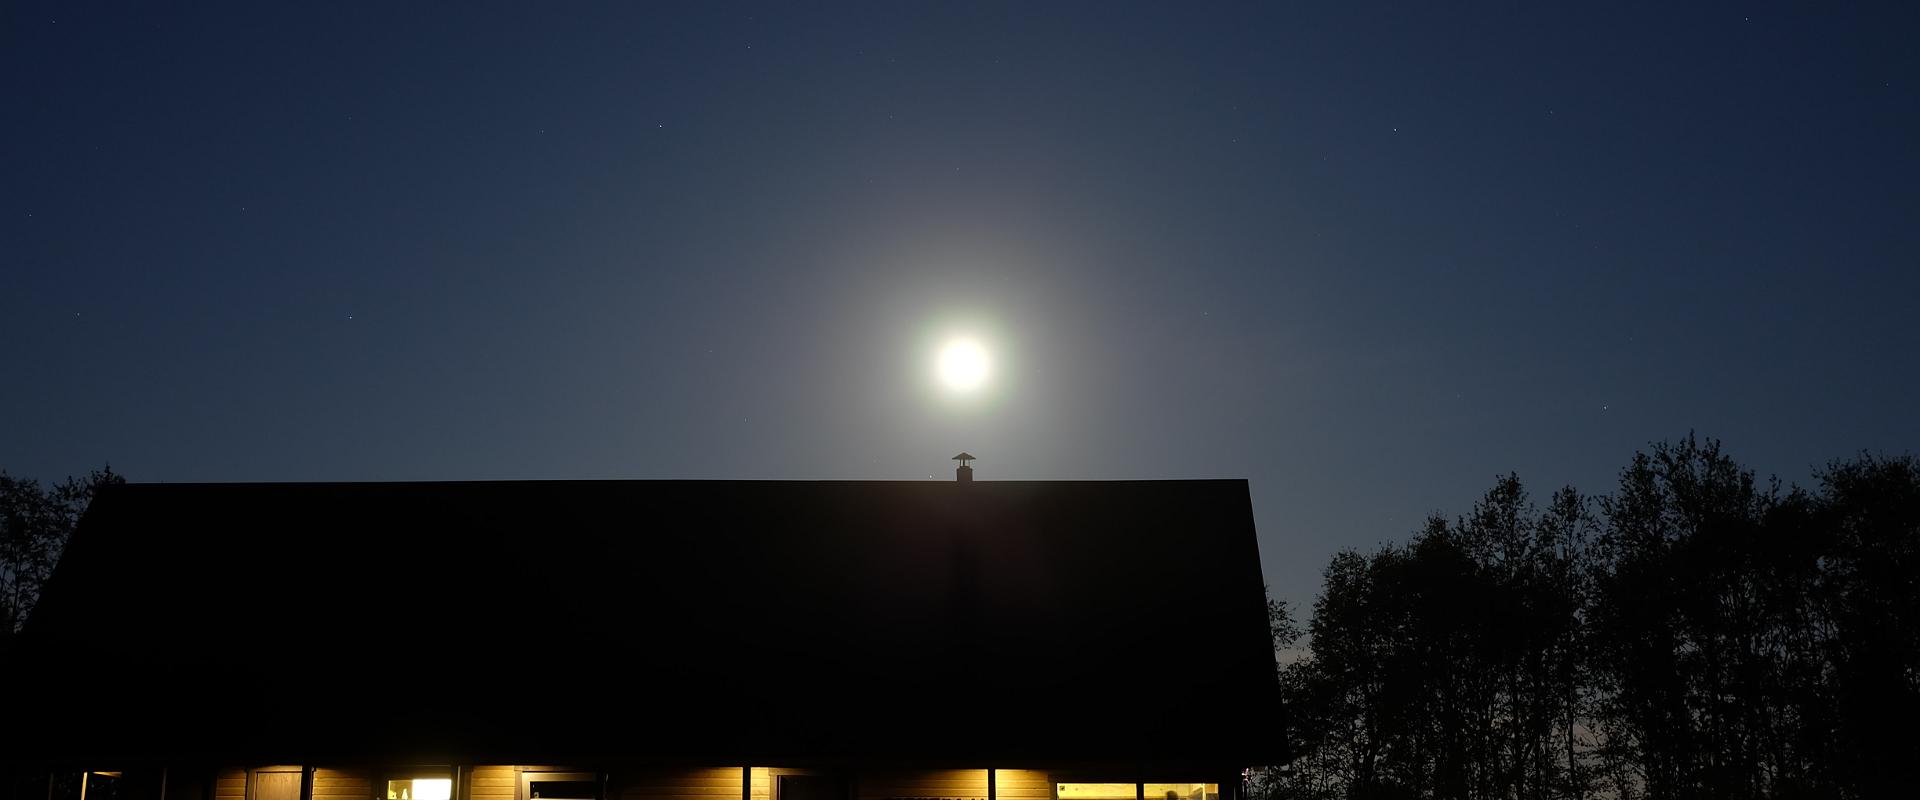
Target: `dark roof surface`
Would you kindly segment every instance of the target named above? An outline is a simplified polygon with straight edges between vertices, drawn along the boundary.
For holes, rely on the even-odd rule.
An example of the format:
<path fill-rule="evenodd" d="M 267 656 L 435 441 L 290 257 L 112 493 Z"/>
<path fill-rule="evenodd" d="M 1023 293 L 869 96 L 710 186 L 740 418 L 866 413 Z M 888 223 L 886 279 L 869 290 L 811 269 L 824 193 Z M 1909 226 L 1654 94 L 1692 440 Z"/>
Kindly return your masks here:
<path fill-rule="evenodd" d="M 106 489 L 93 503 L 17 648 L 14 668 L 45 690 L 31 741 L 12 744 L 49 755 L 244 756 L 312 763 L 319 758 L 639 757 L 727 764 L 867 759 L 1011 767 L 1090 763 L 1250 765 L 1278 761 L 1276 735 L 1249 735 L 1240 721 L 1275 719 L 1274 670 L 1247 485 L 1239 480 L 1111 482 L 835 482 L 677 481 L 131 485 Z"/>

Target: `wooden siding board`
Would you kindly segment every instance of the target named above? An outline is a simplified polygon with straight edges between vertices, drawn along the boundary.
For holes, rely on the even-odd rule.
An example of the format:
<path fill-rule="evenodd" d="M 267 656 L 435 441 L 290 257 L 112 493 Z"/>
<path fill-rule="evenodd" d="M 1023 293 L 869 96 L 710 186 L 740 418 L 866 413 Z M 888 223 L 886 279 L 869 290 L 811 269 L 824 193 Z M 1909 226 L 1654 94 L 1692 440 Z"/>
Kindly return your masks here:
<path fill-rule="evenodd" d="M 1049 772 L 1039 770 L 999 769 L 995 777 L 997 800 L 1049 800 L 1052 796 L 1052 781 Z"/>
<path fill-rule="evenodd" d="M 513 765 L 482 765 L 469 768 L 468 800 L 516 800 L 519 782 L 516 769 Z"/>
<path fill-rule="evenodd" d="M 216 774 L 214 793 L 215 800 L 245 800 L 246 796 L 247 777 L 244 770 L 234 769 L 223 769 Z"/>
<path fill-rule="evenodd" d="M 256 772 L 254 776 L 254 785 L 253 800 L 300 800 L 301 774 L 297 772 L 277 772 Z"/>
<path fill-rule="evenodd" d="M 933 797 L 946 798 L 985 799 L 988 794 L 986 769 L 971 770 L 948 770 L 894 773 L 882 773 L 860 776 L 858 780 L 857 797 L 861 800 L 885 800 L 904 797 L 923 798 Z"/>
<path fill-rule="evenodd" d="M 624 776 L 620 793 L 620 800 L 713 800 L 717 798 L 739 798 L 742 793 L 741 769 L 735 768 L 697 769 L 642 773 Z"/>
<path fill-rule="evenodd" d="M 362 770 L 330 768 L 315 768 L 312 786 L 312 800 L 368 800 L 372 795 L 371 777 Z"/>

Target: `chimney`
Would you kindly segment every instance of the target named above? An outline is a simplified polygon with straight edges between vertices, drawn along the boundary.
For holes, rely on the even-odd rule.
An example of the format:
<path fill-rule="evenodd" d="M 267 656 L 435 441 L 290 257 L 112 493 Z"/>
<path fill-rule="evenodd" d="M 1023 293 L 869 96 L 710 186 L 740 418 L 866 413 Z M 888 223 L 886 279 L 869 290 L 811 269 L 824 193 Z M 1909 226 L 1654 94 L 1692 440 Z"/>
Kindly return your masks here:
<path fill-rule="evenodd" d="M 956 480 L 959 482 L 971 482 L 973 478 L 973 468 L 967 463 L 976 458 L 964 451 L 951 459 L 962 462 L 956 470 Z"/>

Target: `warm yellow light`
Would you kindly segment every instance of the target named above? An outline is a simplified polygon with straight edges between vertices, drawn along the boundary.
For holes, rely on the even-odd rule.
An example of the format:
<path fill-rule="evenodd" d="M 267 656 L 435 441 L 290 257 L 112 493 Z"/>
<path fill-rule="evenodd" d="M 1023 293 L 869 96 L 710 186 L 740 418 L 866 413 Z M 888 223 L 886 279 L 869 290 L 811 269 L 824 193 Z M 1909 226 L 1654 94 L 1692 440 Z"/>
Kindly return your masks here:
<path fill-rule="evenodd" d="M 412 800 L 449 800 L 451 795 L 451 779 L 443 778 L 415 778 L 412 783 Z"/>
<path fill-rule="evenodd" d="M 971 339 L 957 339 L 949 342 L 942 347 L 937 357 L 937 373 L 941 382 L 951 389 L 962 391 L 969 391 L 977 388 L 985 382 L 990 369 L 990 360 L 984 348 Z"/>
<path fill-rule="evenodd" d="M 1060 800 L 1134 800 L 1138 797 L 1136 784 L 1126 783 L 1057 783 L 1055 793 Z"/>

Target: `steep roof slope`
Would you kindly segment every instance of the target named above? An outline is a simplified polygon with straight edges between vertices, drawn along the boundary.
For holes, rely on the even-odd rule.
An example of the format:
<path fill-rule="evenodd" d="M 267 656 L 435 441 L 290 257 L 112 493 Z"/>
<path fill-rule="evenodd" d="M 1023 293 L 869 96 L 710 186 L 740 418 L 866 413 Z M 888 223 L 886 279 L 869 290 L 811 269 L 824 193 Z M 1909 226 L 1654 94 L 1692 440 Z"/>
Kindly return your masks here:
<path fill-rule="evenodd" d="M 1004 766 L 1104 763 L 1244 765 L 1278 760 L 1276 737 L 1247 735 L 1234 720 L 1273 718 L 1274 674 L 1250 505 L 1245 481 L 973 482 L 550 481 L 543 482 L 133 485 L 105 489 L 91 507 L 20 643 L 22 677 L 48 688 L 33 739 L 17 746 L 51 755 L 252 756 L 311 762 L 317 758 L 599 757 L 770 763 L 850 759 L 957 762 Z"/>

